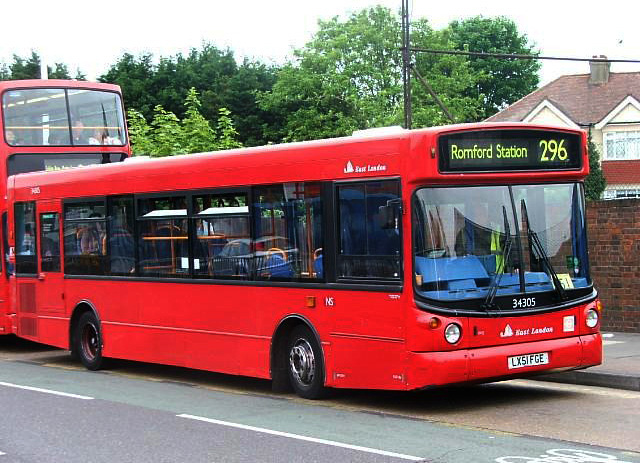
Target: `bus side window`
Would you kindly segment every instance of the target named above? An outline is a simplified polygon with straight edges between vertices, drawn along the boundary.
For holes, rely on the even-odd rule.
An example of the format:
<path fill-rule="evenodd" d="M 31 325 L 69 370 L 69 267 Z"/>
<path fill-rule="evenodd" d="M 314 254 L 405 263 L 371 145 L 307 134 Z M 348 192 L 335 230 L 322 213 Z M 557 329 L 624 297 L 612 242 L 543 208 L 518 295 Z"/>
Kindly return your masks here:
<path fill-rule="evenodd" d="M 131 275 L 135 272 L 135 244 L 133 234 L 133 226 L 135 218 L 134 211 L 134 200 L 130 195 L 125 197 L 110 197 L 108 200 L 108 211 L 107 238 L 105 244 L 109 260 L 109 270 L 111 275 L 122 275 L 126 276 Z"/>
<path fill-rule="evenodd" d="M 65 274 L 78 275 L 104 275 L 108 273 L 108 264 L 105 246 L 106 227 L 105 206 L 104 198 L 96 200 L 65 204 L 64 209 L 64 262 Z"/>
<path fill-rule="evenodd" d="M 41 254 L 40 258 L 41 262 L 41 270 L 44 272 L 60 272 L 60 245 L 59 222 L 59 214 L 56 212 L 40 213 L 40 224 Z"/>
<path fill-rule="evenodd" d="M 35 202 L 26 202 L 24 203 L 16 203 L 14 208 L 15 214 L 15 219 L 16 273 L 37 274 L 36 245 L 36 225 Z"/>
<path fill-rule="evenodd" d="M 356 183 L 338 186 L 339 221 L 338 278 L 394 279 L 399 281 L 401 273 L 401 231 L 399 214 L 394 218 L 390 213 L 396 208 L 400 198 L 400 183 L 396 180 L 385 180 Z"/>
<path fill-rule="evenodd" d="M 187 205 L 185 196 L 173 196 L 169 197 L 154 197 L 139 199 L 139 214 L 137 218 L 139 234 L 138 239 L 140 273 L 146 276 L 189 277 L 189 265 L 187 215 Z"/>
<path fill-rule="evenodd" d="M 323 278 L 322 255 L 323 240 L 322 233 L 322 216 L 321 187 L 319 183 L 303 183 L 299 182 L 254 188 L 254 226 L 256 231 L 255 250 L 255 264 L 256 278 L 274 280 L 315 280 Z"/>

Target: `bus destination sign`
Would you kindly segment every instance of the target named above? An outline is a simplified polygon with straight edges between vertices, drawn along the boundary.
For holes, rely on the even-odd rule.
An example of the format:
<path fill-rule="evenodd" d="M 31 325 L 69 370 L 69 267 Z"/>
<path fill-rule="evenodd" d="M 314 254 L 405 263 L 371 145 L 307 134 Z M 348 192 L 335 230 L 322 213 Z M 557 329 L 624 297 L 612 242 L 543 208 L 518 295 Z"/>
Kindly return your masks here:
<path fill-rule="evenodd" d="M 578 169 L 582 167 L 581 144 L 580 135 L 558 131 L 540 130 L 484 130 L 478 131 L 444 134 L 439 138 L 439 167 L 441 172 L 470 172 Z"/>

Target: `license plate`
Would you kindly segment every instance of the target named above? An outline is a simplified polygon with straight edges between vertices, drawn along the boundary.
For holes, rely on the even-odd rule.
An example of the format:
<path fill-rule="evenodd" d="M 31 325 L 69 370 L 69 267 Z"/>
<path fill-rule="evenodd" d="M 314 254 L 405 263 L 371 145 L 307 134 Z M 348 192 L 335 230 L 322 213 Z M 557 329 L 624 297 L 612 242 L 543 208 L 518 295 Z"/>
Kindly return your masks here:
<path fill-rule="evenodd" d="M 514 369 L 532 366 L 544 365 L 549 363 L 549 356 L 547 351 L 542 353 L 535 353 L 516 356 L 508 357 L 508 369 Z"/>

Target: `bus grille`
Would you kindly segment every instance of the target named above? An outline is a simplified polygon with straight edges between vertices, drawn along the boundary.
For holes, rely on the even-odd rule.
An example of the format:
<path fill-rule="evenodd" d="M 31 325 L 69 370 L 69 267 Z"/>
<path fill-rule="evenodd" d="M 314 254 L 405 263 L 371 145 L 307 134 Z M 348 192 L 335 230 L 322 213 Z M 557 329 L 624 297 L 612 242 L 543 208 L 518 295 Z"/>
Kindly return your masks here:
<path fill-rule="evenodd" d="M 35 283 L 25 283 L 19 285 L 19 296 L 20 306 L 19 311 L 23 313 L 36 313 L 35 288 Z"/>
<path fill-rule="evenodd" d="M 20 320 L 20 329 L 19 334 L 23 336 L 33 336 L 33 337 L 37 336 L 37 319 L 33 318 L 21 317 Z"/>

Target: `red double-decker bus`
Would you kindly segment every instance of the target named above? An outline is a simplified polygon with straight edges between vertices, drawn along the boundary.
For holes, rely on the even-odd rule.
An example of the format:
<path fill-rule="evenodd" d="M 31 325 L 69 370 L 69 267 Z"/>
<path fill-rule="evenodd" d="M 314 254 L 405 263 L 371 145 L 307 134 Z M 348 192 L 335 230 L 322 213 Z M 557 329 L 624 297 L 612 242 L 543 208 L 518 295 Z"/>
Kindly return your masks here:
<path fill-rule="evenodd" d="M 15 80 L 11 81 L 0 81 L 0 98 L 2 102 L 0 122 L 0 211 L 2 215 L 2 261 L 0 269 L 4 276 L 0 278 L 0 335 L 12 333 L 14 327 L 15 313 L 11 309 L 8 281 L 8 257 L 6 197 L 7 176 L 26 172 L 59 170 L 71 167 L 120 161 L 129 156 L 130 152 L 126 129 L 120 88 L 114 85 L 62 80 Z"/>
<path fill-rule="evenodd" d="M 90 167 L 59 172 L 16 175 L 9 179 L 10 247 L 14 249 L 16 272 L 12 278 L 19 336 L 71 350 L 88 369 L 98 369 L 108 357 L 160 363 L 271 379 L 276 390 L 291 386 L 301 397 L 318 398 L 329 388 L 369 388 L 409 390 L 445 384 L 497 380 L 592 366 L 601 363 L 600 305 L 589 274 L 583 183 L 589 169 L 584 131 L 519 124 L 473 124 L 386 133 L 364 132 L 351 137 Z"/>

